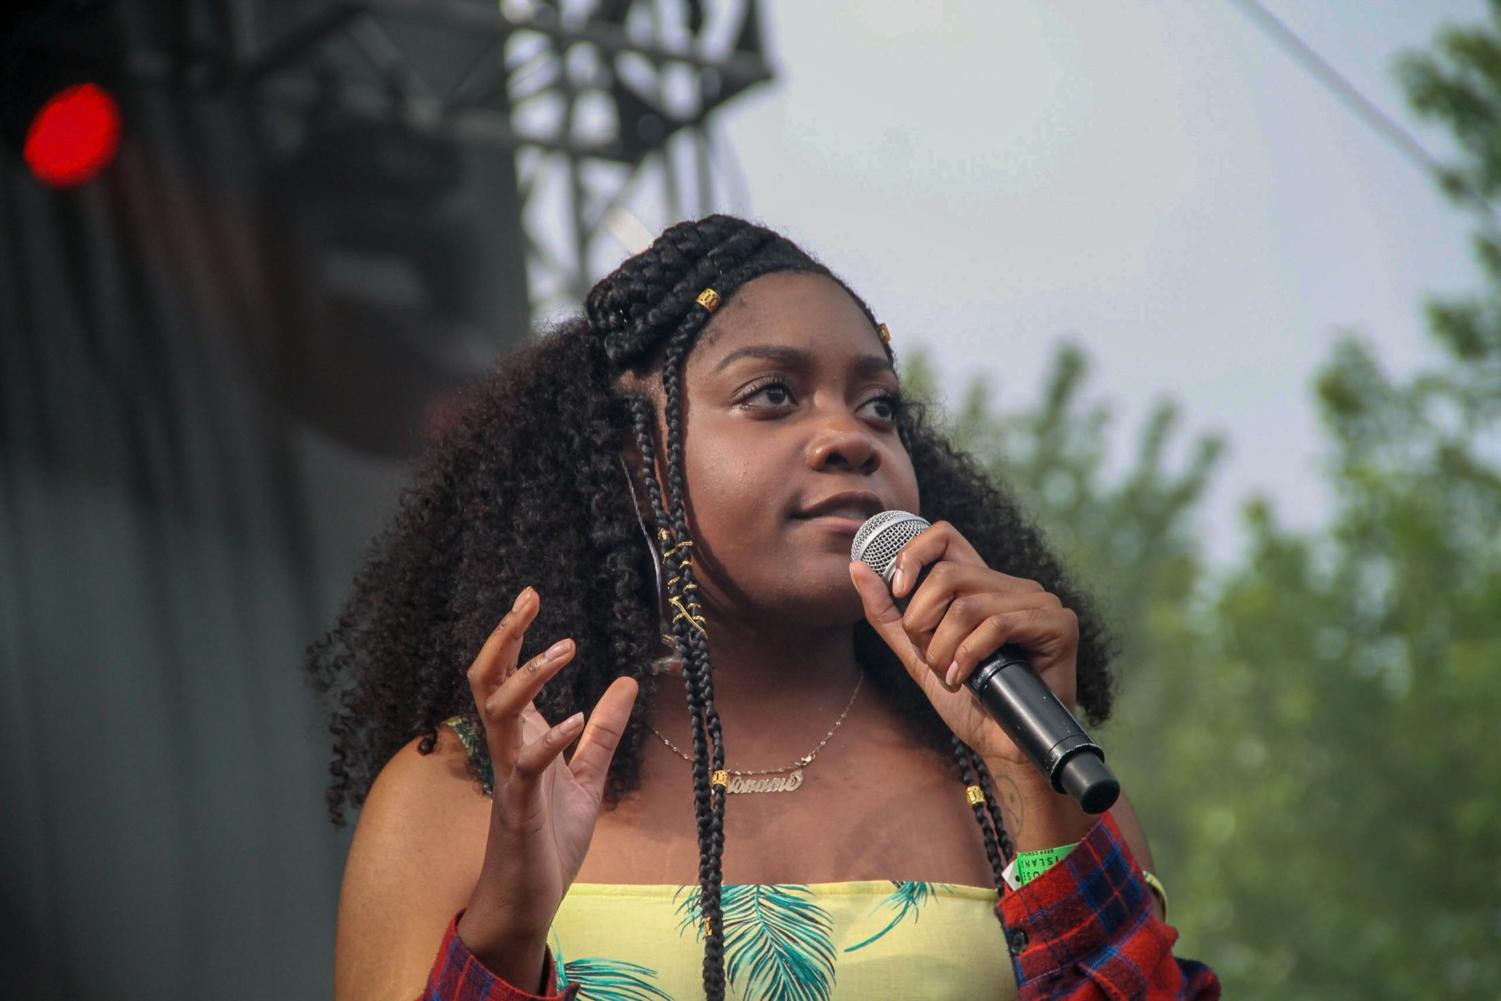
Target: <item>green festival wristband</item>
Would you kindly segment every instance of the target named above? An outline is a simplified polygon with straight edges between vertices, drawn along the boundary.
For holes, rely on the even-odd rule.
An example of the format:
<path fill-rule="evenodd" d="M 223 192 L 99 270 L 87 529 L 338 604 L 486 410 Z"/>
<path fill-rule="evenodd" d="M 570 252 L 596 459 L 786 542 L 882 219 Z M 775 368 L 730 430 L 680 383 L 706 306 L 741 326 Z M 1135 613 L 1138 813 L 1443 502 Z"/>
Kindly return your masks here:
<path fill-rule="evenodd" d="M 1020 852 L 1015 857 L 1015 867 L 1013 878 L 1019 888 L 1051 868 L 1054 864 L 1068 855 L 1077 845 L 1076 843 L 1048 849 Z"/>

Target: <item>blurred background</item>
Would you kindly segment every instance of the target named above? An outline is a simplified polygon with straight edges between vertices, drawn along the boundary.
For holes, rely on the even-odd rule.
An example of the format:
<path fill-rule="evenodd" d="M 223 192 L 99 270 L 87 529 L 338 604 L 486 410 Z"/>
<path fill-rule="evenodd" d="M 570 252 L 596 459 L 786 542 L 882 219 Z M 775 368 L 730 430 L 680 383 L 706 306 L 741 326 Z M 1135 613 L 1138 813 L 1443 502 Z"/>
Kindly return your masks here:
<path fill-rule="evenodd" d="M 350 833 L 327 822 L 324 709 L 302 681 L 302 648 L 329 623 L 445 402 L 672 220 L 724 209 L 780 226 L 844 276 L 891 326 L 905 380 L 942 409 L 953 434 L 1021 494 L 1104 604 L 1123 640 L 1117 716 L 1100 734 L 1145 820 L 1186 955 L 1211 962 L 1233 998 L 1496 998 L 1501 975 L 1501 671 L 1501 212 L 1501 3 L 1472 0 L 1159 0 L 800 4 L 746 0 L 174 0 L 22 0 L 0 13 L 0 733 L 0 954 L 9 996 L 33 999 L 328 996 L 339 876 Z"/>

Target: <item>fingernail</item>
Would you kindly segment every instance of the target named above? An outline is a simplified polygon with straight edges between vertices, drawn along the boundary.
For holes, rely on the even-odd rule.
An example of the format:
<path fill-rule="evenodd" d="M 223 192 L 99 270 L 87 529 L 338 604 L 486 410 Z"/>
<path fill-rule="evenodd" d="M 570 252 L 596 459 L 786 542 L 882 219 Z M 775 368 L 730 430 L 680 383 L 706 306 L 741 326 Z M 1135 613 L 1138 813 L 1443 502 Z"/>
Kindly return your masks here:
<path fill-rule="evenodd" d="M 579 712 L 570 717 L 561 724 L 559 728 L 562 732 L 570 733 L 583 726 L 584 716 L 583 712 Z"/>
<path fill-rule="evenodd" d="M 520 609 L 525 602 L 532 591 L 532 587 L 529 585 L 522 590 L 513 603 L 513 611 Z"/>
<path fill-rule="evenodd" d="M 897 568 L 894 572 L 892 579 L 892 590 L 894 595 L 900 595 L 904 577 L 903 569 Z"/>
<path fill-rule="evenodd" d="M 566 638 L 555 643 L 546 650 L 543 658 L 548 661 L 552 661 L 558 659 L 569 649 L 571 641 Z"/>
<path fill-rule="evenodd" d="M 945 678 L 945 683 L 950 689 L 956 685 L 960 667 L 957 661 L 953 661 L 947 670 Z"/>

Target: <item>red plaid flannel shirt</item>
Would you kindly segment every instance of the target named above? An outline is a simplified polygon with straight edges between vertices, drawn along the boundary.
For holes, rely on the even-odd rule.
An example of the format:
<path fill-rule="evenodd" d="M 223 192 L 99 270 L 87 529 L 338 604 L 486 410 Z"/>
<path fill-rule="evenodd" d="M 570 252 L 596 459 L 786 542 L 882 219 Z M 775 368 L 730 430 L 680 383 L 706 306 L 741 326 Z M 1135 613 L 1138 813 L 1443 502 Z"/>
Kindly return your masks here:
<path fill-rule="evenodd" d="M 1112 818 L 1107 814 L 1065 858 L 1018 890 L 1008 893 L 997 903 L 1006 926 L 1021 1001 L 1078 1001 L 1143 999 L 1218 999 L 1221 987 L 1215 974 L 1201 962 L 1175 959 L 1171 951 L 1178 932 L 1155 916 L 1144 881 Z M 573 983 L 561 993 L 531 994 L 497 978 L 477 961 L 456 934 L 457 914 L 449 924 L 421 1001 L 574 1001 L 580 986 Z M 550 948 L 545 954 L 542 984 L 557 983 Z"/>

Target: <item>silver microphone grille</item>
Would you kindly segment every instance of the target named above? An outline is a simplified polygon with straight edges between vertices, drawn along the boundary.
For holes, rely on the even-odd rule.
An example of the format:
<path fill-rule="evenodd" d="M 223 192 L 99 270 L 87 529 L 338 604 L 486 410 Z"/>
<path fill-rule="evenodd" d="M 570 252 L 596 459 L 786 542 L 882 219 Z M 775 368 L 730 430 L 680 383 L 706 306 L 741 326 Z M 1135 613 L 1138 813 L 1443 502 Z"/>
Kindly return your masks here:
<path fill-rule="evenodd" d="M 930 527 L 930 523 L 918 515 L 898 510 L 888 510 L 868 518 L 857 532 L 852 543 L 851 560 L 864 562 L 889 582 L 896 555 L 906 543 Z"/>

